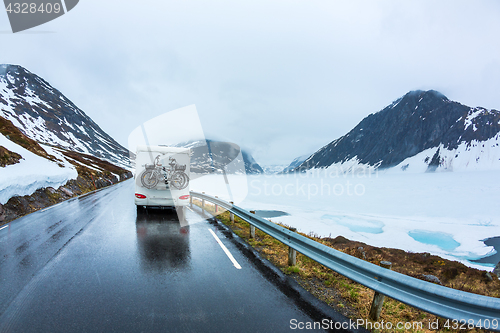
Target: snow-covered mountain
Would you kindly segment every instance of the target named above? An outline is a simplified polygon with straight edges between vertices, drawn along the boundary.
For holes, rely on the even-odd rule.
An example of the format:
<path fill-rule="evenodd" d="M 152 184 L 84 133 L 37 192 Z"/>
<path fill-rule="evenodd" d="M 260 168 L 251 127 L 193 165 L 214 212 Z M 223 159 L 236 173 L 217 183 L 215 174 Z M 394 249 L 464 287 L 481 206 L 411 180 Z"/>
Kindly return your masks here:
<path fill-rule="evenodd" d="M 437 91 L 419 91 L 410 92 L 398 99 L 382 110 L 366 117 L 348 133 L 325 146 L 309 157 L 292 171 L 305 170 L 315 168 L 340 167 L 345 171 L 350 171 L 356 168 L 393 168 L 402 171 L 422 171 L 480 169 L 500 169 L 500 111 L 487 109 L 480 107 L 471 107 L 452 101 Z"/>
<path fill-rule="evenodd" d="M 40 143 L 63 148 L 97 157 L 123 167 L 129 167 L 129 152 L 101 129 L 97 124 L 58 90 L 53 87 L 45 80 L 20 66 L 0 64 L 0 116 L 9 120 L 27 136 Z"/>
<path fill-rule="evenodd" d="M 262 166 L 264 174 L 277 174 L 282 172 L 287 166 L 288 165 L 264 165 L 266 166 Z"/>
<path fill-rule="evenodd" d="M 192 153 L 191 162 L 191 172 L 200 173 L 220 173 L 224 170 L 228 173 L 239 173 L 254 174 L 264 173 L 262 167 L 258 164 L 250 153 L 242 149 L 237 145 L 233 143 L 211 140 L 203 140 L 193 141 L 176 145 L 179 147 L 191 148 Z M 238 162 L 243 162 L 244 169 L 239 170 L 238 163 L 234 164 L 230 163 L 235 160 Z M 241 160 L 238 161 L 239 155 L 241 151 Z"/>
<path fill-rule="evenodd" d="M 16 218 L 70 198 L 130 178 L 133 174 L 122 167 L 129 168 L 129 152 L 104 132 L 84 113 L 56 89 L 41 78 L 19 66 L 0 64 L 0 225 Z"/>

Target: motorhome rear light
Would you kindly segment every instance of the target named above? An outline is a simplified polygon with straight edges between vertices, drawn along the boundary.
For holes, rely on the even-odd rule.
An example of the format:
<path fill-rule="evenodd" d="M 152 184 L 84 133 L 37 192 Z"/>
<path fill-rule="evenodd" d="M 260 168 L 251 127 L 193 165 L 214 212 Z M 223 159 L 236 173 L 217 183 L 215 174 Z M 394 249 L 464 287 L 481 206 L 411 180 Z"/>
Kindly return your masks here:
<path fill-rule="evenodd" d="M 182 195 L 184 196 L 180 196 L 179 199 L 184 200 L 185 200 L 189 199 L 189 195 Z"/>
<path fill-rule="evenodd" d="M 135 193 L 135 197 L 141 199 L 146 199 L 146 196 L 138 193 Z"/>

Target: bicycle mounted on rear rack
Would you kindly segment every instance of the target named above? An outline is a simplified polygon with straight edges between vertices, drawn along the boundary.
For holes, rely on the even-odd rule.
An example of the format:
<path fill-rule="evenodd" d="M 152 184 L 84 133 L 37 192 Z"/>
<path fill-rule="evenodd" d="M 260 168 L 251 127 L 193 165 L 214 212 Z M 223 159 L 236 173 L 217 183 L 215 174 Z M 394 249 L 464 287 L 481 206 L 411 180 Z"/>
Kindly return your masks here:
<path fill-rule="evenodd" d="M 174 157 L 169 157 L 169 168 L 164 167 L 160 162 L 160 154 L 155 159 L 153 164 L 144 164 L 145 170 L 140 174 L 141 184 L 146 188 L 151 189 L 157 186 L 159 182 L 163 180 L 167 188 L 168 189 L 171 184 L 175 189 L 180 190 L 186 188 L 189 182 L 189 176 L 185 173 L 186 165 L 179 165 Z"/>

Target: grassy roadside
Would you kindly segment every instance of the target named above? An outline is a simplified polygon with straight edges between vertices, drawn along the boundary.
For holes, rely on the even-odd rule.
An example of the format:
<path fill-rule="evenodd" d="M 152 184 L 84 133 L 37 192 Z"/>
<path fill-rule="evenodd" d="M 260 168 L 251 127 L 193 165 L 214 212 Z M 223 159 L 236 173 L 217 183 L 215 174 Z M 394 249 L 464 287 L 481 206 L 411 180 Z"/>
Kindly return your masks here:
<path fill-rule="evenodd" d="M 298 253 L 296 266 L 289 267 L 287 262 L 288 254 L 288 247 L 277 240 L 258 230 L 255 238 L 249 238 L 250 231 L 249 224 L 236 217 L 232 224 L 227 211 L 216 216 L 220 221 L 229 227 L 239 236 L 252 246 L 263 256 L 284 272 L 292 277 L 307 290 L 339 312 L 354 320 L 361 318 L 366 322 L 371 322 L 371 327 L 376 327 L 376 323 L 369 321 L 368 316 L 374 293 L 371 289 L 365 287 L 333 271 Z M 417 278 L 424 279 L 423 275 L 432 275 L 438 278 L 442 285 L 459 290 L 480 294 L 492 297 L 500 297 L 500 281 L 495 277 L 490 280 L 483 271 L 471 268 L 457 262 L 448 260 L 425 253 L 410 253 L 397 249 L 377 248 L 358 242 L 351 241 L 339 236 L 334 239 L 317 237 L 300 233 L 302 235 L 340 251 L 378 265 L 383 260 L 392 261 L 392 270 Z M 364 325 L 372 332 L 485 332 L 487 330 L 473 329 L 458 329 L 447 328 L 445 320 L 392 299 L 386 297 L 379 322 L 392 323 L 393 329 L 370 329 L 370 324 Z M 413 328 L 396 329 L 398 323 L 411 323 Z M 206 202 L 204 207 L 210 212 L 214 213 L 214 206 Z M 438 323 L 438 329 L 430 328 L 431 323 Z M 201 201 L 193 200 L 194 204 L 201 206 Z"/>

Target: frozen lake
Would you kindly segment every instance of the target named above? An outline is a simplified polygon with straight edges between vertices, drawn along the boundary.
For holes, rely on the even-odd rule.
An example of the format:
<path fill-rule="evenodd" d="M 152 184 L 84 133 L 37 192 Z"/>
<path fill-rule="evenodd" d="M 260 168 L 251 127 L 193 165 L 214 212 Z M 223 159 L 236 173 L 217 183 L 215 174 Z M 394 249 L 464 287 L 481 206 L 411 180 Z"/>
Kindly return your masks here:
<path fill-rule="evenodd" d="M 486 262 L 476 263 L 469 261 L 496 254 L 493 246 L 487 246 L 482 240 L 500 235 L 500 171 L 442 172 L 437 173 L 367 172 L 355 174 L 340 174 L 329 171 L 317 171 L 305 174 L 238 176 L 229 176 L 229 187 L 222 176 L 205 176 L 192 181 L 191 189 L 205 192 L 234 202 L 245 209 L 268 211 L 276 210 L 288 213 L 288 215 L 271 218 L 273 221 L 296 227 L 300 231 L 330 237 L 342 236 L 378 247 L 392 247 L 414 252 L 428 252 L 453 260 L 459 260 L 469 266 L 491 270 L 494 264 Z"/>

